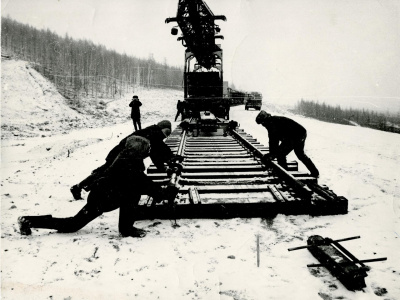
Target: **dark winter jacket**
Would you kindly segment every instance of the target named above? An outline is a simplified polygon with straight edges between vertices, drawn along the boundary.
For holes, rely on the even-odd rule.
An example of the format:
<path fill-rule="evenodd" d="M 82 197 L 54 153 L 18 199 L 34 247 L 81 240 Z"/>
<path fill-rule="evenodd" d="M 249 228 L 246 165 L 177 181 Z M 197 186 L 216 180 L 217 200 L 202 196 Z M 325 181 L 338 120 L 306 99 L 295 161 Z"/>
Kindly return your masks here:
<path fill-rule="evenodd" d="M 101 171 L 94 174 L 93 181 L 90 187 L 90 197 L 88 197 L 88 203 L 99 211 L 104 212 L 112 210 L 120 206 L 122 202 L 127 201 L 134 198 L 138 199 L 139 195 L 148 193 L 142 182 L 150 182 L 151 185 L 155 185 L 151 181 L 147 179 L 144 173 L 145 168 L 142 160 L 149 155 L 150 141 L 142 137 L 124 138 L 124 144 L 120 143 L 122 148 L 119 152 L 110 152 L 107 163 L 101 167 Z M 159 192 L 160 187 L 154 186 L 155 193 Z"/>
<path fill-rule="evenodd" d="M 131 108 L 131 118 L 134 119 L 140 119 L 140 106 L 143 104 L 137 99 L 135 99 L 131 101 L 129 105 Z"/>
<path fill-rule="evenodd" d="M 177 111 L 181 112 L 184 111 L 186 104 L 186 103 L 187 102 L 183 101 L 178 100 L 177 104 L 176 108 L 177 106 Z"/>
<path fill-rule="evenodd" d="M 125 138 L 115 147 L 111 150 L 106 159 L 106 163 L 95 172 L 91 177 L 92 181 L 89 188 L 90 192 L 88 199 L 88 205 L 93 209 L 100 212 L 105 212 L 113 210 L 119 207 L 126 211 L 126 205 L 130 203 L 136 206 L 140 199 L 140 195 L 147 195 L 160 198 L 162 191 L 161 185 L 155 183 L 144 174 L 145 167 L 143 161 L 148 155 L 151 148 L 149 139 L 133 134 Z"/>
<path fill-rule="evenodd" d="M 280 142 L 292 140 L 293 141 L 298 141 L 303 140 L 306 136 L 306 129 L 301 125 L 291 119 L 281 116 L 271 116 L 264 121 L 262 125 L 268 130 L 269 142 L 269 149 L 271 154 L 273 155 L 276 153 L 279 143 Z"/>
<path fill-rule="evenodd" d="M 166 137 L 158 125 L 153 125 L 137 131 L 132 134 L 137 135 L 146 138 L 150 141 L 151 148 L 150 153 L 150 157 L 155 166 L 162 171 L 164 168 L 164 163 L 168 162 L 172 158 L 173 154 L 171 150 L 164 142 L 164 140 Z"/>
<path fill-rule="evenodd" d="M 142 160 L 149 156 L 150 145 L 150 141 L 144 137 L 138 136 L 130 136 L 125 138 L 120 142 L 118 151 L 110 152 L 106 159 L 108 163 L 106 168 L 104 168 L 102 175 L 107 176 L 115 176 L 119 178 L 120 174 L 127 173 L 143 172 L 145 168 Z"/>
<path fill-rule="evenodd" d="M 149 140 L 151 145 L 150 156 L 151 160 L 158 169 L 162 170 L 165 162 L 169 161 L 172 158 L 173 154 L 171 150 L 164 142 L 165 136 L 158 125 L 152 125 L 143 129 L 136 131 L 130 135 L 121 140 L 121 142 L 111 150 L 106 158 L 106 163 L 111 163 L 125 147 L 126 141 L 129 137 L 135 135 L 143 137 Z M 144 166 L 143 161 L 141 162 L 143 171 L 146 170 Z"/>

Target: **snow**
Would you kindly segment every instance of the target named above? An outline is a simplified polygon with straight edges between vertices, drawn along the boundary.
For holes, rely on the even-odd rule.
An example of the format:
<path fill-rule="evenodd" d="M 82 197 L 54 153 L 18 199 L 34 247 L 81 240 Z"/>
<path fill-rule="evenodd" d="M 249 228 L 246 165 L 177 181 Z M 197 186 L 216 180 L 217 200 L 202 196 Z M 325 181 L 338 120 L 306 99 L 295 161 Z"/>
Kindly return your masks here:
<path fill-rule="evenodd" d="M 33 230 L 32 236 L 21 236 L 18 231 L 17 216 L 48 214 L 60 217 L 72 216 L 84 205 L 84 201 L 73 201 L 68 188 L 90 174 L 91 170 L 102 164 L 107 153 L 118 141 L 132 131 L 128 104 L 132 95 L 127 95 L 119 99 L 91 99 L 92 107 L 83 105 L 73 110 L 50 83 L 22 61 L 6 60 L 1 63 L 2 70 L 1 221 L 1 269 L 2 299 L 217 299 L 400 299 L 400 280 L 399 239 L 400 192 L 399 183 L 400 155 L 400 135 L 364 128 L 326 123 L 291 114 L 265 99 L 262 108 L 273 114 L 289 116 L 307 128 L 306 152 L 313 160 L 321 172 L 320 183 L 328 185 L 333 191 L 349 199 L 349 211 L 347 215 L 312 217 L 307 215 L 295 216 L 278 215 L 270 219 L 252 219 L 204 220 L 178 219 L 179 228 L 173 228 L 170 220 L 147 220 L 138 222 L 136 226 L 150 231 L 144 239 L 120 237 L 117 230 L 118 211 L 106 213 L 76 233 L 60 234 L 50 230 Z M 305 265 L 318 262 L 307 250 L 288 252 L 288 248 L 304 245 L 308 237 L 315 234 L 336 239 L 358 235 L 362 238 L 342 244 L 360 259 L 386 257 L 387 261 L 371 263 L 364 291 L 350 292 L 324 268 L 308 269 Z M 182 92 L 170 90 L 152 90 L 140 89 L 135 91 L 142 102 L 143 125 L 148 126 L 162 119 L 174 120 L 176 100 L 182 99 Z M 264 144 L 268 144 L 267 130 L 253 122 L 258 111 L 245 111 L 243 106 L 231 108 L 231 118 L 239 122 L 242 128 Z M 260 266 L 257 268 L 256 251 L 257 234 L 260 238 Z M 108 104 L 101 107 L 100 100 Z M 288 157 L 295 159 L 294 153 Z"/>

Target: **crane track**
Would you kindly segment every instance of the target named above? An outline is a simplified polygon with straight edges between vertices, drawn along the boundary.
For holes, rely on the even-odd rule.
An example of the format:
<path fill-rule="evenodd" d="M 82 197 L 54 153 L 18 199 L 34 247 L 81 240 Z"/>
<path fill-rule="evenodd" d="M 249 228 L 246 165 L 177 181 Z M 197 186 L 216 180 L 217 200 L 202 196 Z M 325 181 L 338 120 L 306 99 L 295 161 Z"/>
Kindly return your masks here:
<path fill-rule="evenodd" d="M 261 217 L 265 217 L 278 214 L 297 215 L 301 214 L 322 215 L 347 214 L 348 202 L 346 198 L 338 196 L 326 187 L 318 185 L 316 178 L 298 171 L 298 164 L 294 161 L 288 163 L 288 169 L 284 169 L 273 161 L 263 162 L 262 157 L 269 149 L 261 144 L 254 138 L 241 129 L 231 130 L 227 137 L 209 130 L 197 136 L 189 134 L 178 127 L 172 133 L 166 142 L 173 152 L 184 157 L 182 173 L 178 176 L 179 188 L 179 193 L 173 206 L 163 203 L 155 205 L 150 197 L 142 198 L 138 206 L 139 215 L 137 219 L 208 218 Z M 147 171 L 149 177 L 154 181 L 167 184 L 170 179 L 166 173 L 161 173 L 152 164 Z"/>

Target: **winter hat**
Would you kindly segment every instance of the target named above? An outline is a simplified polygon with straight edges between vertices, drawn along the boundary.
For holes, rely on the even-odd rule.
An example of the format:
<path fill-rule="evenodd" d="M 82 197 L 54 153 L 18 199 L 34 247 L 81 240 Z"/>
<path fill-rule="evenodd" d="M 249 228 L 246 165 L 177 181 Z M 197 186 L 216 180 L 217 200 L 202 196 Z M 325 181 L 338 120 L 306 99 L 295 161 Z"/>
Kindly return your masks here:
<path fill-rule="evenodd" d="M 131 98 L 134 99 L 138 99 L 138 97 L 139 96 L 135 95 Z"/>
<path fill-rule="evenodd" d="M 179 125 L 180 128 L 181 126 L 182 130 L 188 130 L 189 128 L 189 122 L 185 120 L 186 121 L 182 121 Z"/>
<path fill-rule="evenodd" d="M 132 135 L 126 139 L 125 150 L 134 150 L 136 158 L 144 158 L 148 156 L 150 151 L 150 141 L 144 137 Z"/>
<path fill-rule="evenodd" d="M 167 120 L 163 120 L 158 123 L 156 124 L 162 129 L 168 128 L 171 132 L 171 122 Z"/>
<path fill-rule="evenodd" d="M 162 131 L 165 136 L 166 137 L 167 137 L 171 134 L 171 130 L 169 128 L 165 128 L 163 129 L 162 130 Z"/>
<path fill-rule="evenodd" d="M 257 124 L 261 124 L 262 122 L 266 120 L 270 117 L 271 117 L 271 114 L 268 113 L 263 110 L 261 110 L 259 114 L 257 116 L 255 120 Z"/>

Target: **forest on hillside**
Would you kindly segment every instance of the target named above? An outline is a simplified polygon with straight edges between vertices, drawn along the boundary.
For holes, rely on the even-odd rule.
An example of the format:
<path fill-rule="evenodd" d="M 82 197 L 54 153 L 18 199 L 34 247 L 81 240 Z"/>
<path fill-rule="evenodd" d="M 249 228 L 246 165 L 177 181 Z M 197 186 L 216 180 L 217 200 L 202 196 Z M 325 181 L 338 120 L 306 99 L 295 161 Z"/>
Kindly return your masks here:
<path fill-rule="evenodd" d="M 385 114 L 367 110 L 353 109 L 351 108 L 347 109 L 343 109 L 339 106 L 331 106 L 324 103 L 321 104 L 315 101 L 310 101 L 301 99 L 294 108 L 293 112 L 309 117 L 329 122 L 348 125 L 355 125 L 372 128 L 385 131 L 400 133 L 400 111 L 395 114 L 391 114 L 389 113 Z"/>
<path fill-rule="evenodd" d="M 166 62 L 162 63 L 156 62 L 150 54 L 147 60 L 118 53 L 101 45 L 96 45 L 92 42 L 87 40 L 74 40 L 67 35 L 63 38 L 49 30 L 39 30 L 28 25 L 20 23 L 7 17 L 2 17 L 1 30 L 1 37 L 2 57 L 12 56 L 29 61 L 34 68 L 55 84 L 60 93 L 69 99 L 77 99 L 81 97 L 106 98 L 122 97 L 125 93 L 132 93 L 136 87 L 164 87 L 182 89 L 183 70 L 178 67 L 169 66 Z"/>

